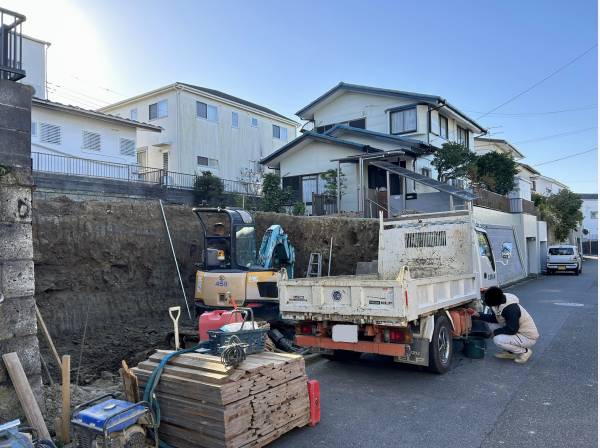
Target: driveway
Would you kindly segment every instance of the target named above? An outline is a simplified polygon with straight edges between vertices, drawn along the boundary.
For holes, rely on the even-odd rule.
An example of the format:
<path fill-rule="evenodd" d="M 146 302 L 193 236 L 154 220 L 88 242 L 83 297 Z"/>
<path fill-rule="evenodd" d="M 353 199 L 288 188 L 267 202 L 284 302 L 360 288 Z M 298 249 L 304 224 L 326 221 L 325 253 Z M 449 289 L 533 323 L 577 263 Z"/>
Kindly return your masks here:
<path fill-rule="evenodd" d="M 534 355 L 526 365 L 519 365 L 509 360 L 498 360 L 492 356 L 495 349 L 489 340 L 490 349 L 483 360 L 468 359 L 461 355 L 455 356 L 452 370 L 444 375 L 433 375 L 416 367 L 392 363 L 384 358 L 365 356 L 357 362 L 331 361 L 321 358 L 307 367 L 309 377 L 321 381 L 321 423 L 313 428 L 307 427 L 293 431 L 271 445 L 275 447 L 422 447 L 426 448 L 441 447 L 597 447 L 597 327 L 597 260 L 585 260 L 582 276 L 563 274 L 526 281 L 507 289 L 518 296 L 535 320 L 542 337 L 533 349 Z"/>

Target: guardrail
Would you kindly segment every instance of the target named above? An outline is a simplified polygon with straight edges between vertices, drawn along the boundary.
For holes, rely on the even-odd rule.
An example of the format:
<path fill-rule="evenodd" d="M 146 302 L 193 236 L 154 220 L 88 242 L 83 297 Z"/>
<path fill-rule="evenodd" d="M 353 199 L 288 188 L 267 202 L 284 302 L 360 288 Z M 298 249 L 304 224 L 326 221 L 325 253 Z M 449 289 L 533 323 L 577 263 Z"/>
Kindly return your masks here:
<path fill-rule="evenodd" d="M 86 177 L 108 179 L 131 182 L 142 182 L 162 185 L 168 188 L 193 190 L 195 181 L 199 176 L 143 166 L 100 161 L 96 160 L 36 152 L 32 152 L 32 171 Z M 220 179 L 223 185 L 224 192 L 252 196 L 261 196 L 261 189 L 259 184 L 225 179 Z"/>
<path fill-rule="evenodd" d="M 25 77 L 25 72 L 22 66 L 22 35 L 21 30 L 22 24 L 25 20 L 25 16 L 0 7 L 0 79 L 16 81 Z"/>

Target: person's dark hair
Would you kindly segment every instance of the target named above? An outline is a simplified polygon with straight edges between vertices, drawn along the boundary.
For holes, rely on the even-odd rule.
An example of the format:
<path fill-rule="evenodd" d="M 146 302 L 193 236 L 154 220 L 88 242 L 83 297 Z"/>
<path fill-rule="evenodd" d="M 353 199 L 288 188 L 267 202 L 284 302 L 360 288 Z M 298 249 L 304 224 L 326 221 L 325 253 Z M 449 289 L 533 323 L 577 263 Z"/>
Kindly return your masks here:
<path fill-rule="evenodd" d="M 486 306 L 498 306 L 506 302 L 506 298 L 501 288 L 494 286 L 486 290 L 484 294 L 484 302 Z"/>

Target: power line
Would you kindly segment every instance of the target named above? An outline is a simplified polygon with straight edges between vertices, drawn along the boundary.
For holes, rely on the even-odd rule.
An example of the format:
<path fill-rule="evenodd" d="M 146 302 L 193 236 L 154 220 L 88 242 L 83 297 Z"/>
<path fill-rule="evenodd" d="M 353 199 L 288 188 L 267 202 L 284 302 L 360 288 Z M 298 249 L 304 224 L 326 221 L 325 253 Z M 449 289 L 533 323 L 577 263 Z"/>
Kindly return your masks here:
<path fill-rule="evenodd" d="M 552 77 L 557 74 L 583 57 L 592 50 L 598 46 L 595 44 L 586 50 L 582 53 L 577 56 L 545 77 L 535 83 L 529 87 L 513 96 L 504 102 L 485 113 L 477 118 L 478 120 L 492 113 L 530 91 Z"/>
<path fill-rule="evenodd" d="M 572 154 L 567 156 L 552 160 L 533 165 L 531 165 L 535 167 L 544 165 L 571 158 L 585 154 L 592 152 L 597 151 L 597 147 L 594 147 L 594 148 L 584 151 L 577 153 Z"/>
<path fill-rule="evenodd" d="M 513 117 L 536 116 L 540 116 L 572 112 L 590 110 L 597 109 L 598 105 L 590 105 L 588 106 L 583 106 L 575 108 L 566 109 L 550 111 L 532 112 L 501 113 L 497 112 L 488 114 L 498 117 Z M 480 111 L 469 110 L 467 108 L 466 112 L 477 113 L 484 113 Z"/>
<path fill-rule="evenodd" d="M 78 91 L 71 88 L 67 87 L 48 81 L 47 83 L 47 87 L 61 90 L 68 92 L 73 96 L 77 96 L 80 97 L 90 104 L 97 104 L 96 108 L 97 107 L 102 107 L 107 105 L 111 103 L 106 101 L 84 93 Z"/>
<path fill-rule="evenodd" d="M 519 141 L 513 142 L 513 144 L 523 144 L 536 142 L 540 141 L 547 140 L 559 137 L 570 135 L 581 133 L 591 130 L 597 129 L 597 127 L 589 127 L 571 131 L 545 136 Z"/>

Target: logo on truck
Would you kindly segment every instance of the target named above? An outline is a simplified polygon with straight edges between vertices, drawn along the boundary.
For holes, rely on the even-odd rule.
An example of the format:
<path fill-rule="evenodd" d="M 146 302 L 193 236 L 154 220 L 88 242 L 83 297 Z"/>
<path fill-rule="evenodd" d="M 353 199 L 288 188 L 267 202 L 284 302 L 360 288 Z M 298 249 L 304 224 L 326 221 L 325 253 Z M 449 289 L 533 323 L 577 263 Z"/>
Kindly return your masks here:
<path fill-rule="evenodd" d="M 331 298 L 336 302 L 340 302 L 342 299 L 342 292 L 339 290 L 333 290 L 331 294 Z"/>

